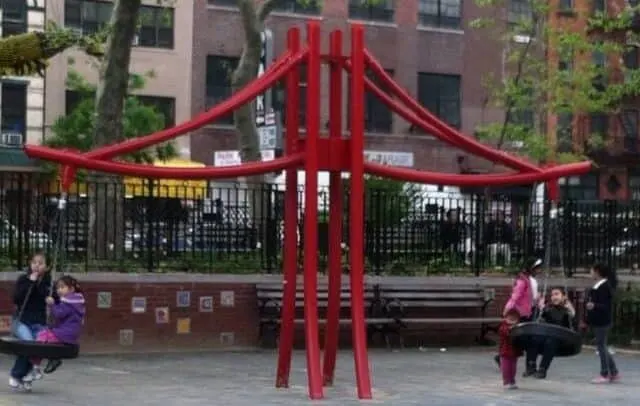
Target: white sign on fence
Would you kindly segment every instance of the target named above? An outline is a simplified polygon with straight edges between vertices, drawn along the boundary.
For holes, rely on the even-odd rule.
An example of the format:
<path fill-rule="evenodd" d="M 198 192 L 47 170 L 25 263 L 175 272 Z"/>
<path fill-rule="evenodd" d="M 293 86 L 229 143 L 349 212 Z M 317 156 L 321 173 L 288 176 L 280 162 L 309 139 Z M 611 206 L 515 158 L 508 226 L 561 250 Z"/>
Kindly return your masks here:
<path fill-rule="evenodd" d="M 214 151 L 214 166 L 219 167 L 238 165 L 242 164 L 240 154 L 238 150 L 227 150 L 223 151 Z M 270 161 L 275 159 L 275 152 L 273 149 L 269 150 L 261 150 L 261 161 L 265 162 Z"/>
<path fill-rule="evenodd" d="M 414 167 L 414 154 L 410 152 L 397 152 L 385 151 L 365 150 L 364 152 L 365 160 L 369 161 L 393 166 L 408 167 Z"/>

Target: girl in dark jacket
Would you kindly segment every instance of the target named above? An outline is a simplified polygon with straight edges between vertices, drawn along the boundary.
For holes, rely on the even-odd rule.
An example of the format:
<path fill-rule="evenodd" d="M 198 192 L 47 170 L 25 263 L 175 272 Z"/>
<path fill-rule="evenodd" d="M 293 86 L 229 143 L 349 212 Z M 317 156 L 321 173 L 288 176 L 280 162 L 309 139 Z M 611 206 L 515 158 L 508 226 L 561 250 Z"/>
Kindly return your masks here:
<path fill-rule="evenodd" d="M 596 282 L 589 293 L 586 305 L 587 313 L 587 323 L 594 333 L 601 365 L 600 370 L 600 375 L 591 382 L 599 385 L 600 384 L 618 381 L 620 377 L 616 364 L 608 349 L 607 342 L 608 334 L 612 324 L 613 305 L 614 295 L 618 281 L 615 271 L 603 264 L 595 264 L 591 270 L 591 276 Z"/>
<path fill-rule="evenodd" d="M 45 300 L 49 293 L 51 282 L 51 277 L 48 271 L 45 255 L 41 253 L 37 253 L 32 256 L 29 269 L 16 280 L 13 301 L 16 309 L 12 326 L 12 334 L 20 340 L 32 341 L 45 326 L 47 317 Z M 9 385 L 15 389 L 19 388 L 30 389 L 31 382 L 42 377 L 39 371 L 32 371 L 33 367 L 28 357 L 17 357 L 13 367 L 10 372 Z"/>

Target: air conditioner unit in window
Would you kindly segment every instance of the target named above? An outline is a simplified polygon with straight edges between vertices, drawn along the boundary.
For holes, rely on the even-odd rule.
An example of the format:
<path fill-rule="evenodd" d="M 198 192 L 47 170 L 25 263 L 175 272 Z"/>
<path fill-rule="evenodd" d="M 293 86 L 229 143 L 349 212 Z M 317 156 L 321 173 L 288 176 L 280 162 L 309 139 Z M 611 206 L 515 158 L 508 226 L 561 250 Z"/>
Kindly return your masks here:
<path fill-rule="evenodd" d="M 139 44 L 139 35 L 135 35 L 133 39 L 132 44 L 134 46 L 138 46 Z"/>
<path fill-rule="evenodd" d="M 15 132 L 3 132 L 1 135 L 1 141 L 3 145 L 12 146 L 21 146 L 23 142 L 23 137 L 21 133 Z"/>

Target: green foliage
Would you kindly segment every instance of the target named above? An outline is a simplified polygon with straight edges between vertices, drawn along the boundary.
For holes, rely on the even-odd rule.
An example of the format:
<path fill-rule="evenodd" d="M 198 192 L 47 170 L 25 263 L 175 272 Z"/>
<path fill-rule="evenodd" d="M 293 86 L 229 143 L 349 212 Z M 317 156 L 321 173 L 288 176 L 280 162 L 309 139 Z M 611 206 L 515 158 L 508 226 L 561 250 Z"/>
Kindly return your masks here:
<path fill-rule="evenodd" d="M 621 60 L 624 54 L 640 44 L 631 28 L 634 13 L 638 12 L 638 7 L 628 7 L 614 15 L 596 13 L 590 16 L 584 16 L 585 10 L 552 10 L 548 1 L 531 0 L 529 11 L 509 9 L 509 0 L 474 0 L 478 6 L 492 11 L 483 14 L 503 17 L 505 6 L 508 10 L 508 25 L 487 16 L 470 22 L 470 27 L 492 36 L 497 46 L 503 49 L 503 75 L 490 74 L 484 81 L 489 91 L 489 103 L 508 112 L 504 121 L 482 124 L 477 132 L 479 137 L 496 143 L 515 142 L 523 146 L 521 152 L 539 161 L 554 159 L 561 162 L 583 159 L 591 151 L 605 146 L 609 138 L 608 134 L 579 132 L 580 145 L 571 142 L 570 131 L 557 134 L 558 144 L 564 143 L 572 148 L 555 151 L 549 147 L 548 122 L 563 115 L 573 118 L 572 125 L 587 121 L 591 115 L 614 115 L 619 113 L 626 99 L 640 95 L 640 72 L 636 69 L 621 68 L 625 80 L 615 80 L 609 61 Z M 589 19 L 589 33 L 571 27 L 576 19 Z M 551 25 L 548 17 L 561 15 L 560 24 Z"/>
<path fill-rule="evenodd" d="M 420 187 L 410 183 L 401 182 L 373 176 L 366 176 L 365 181 L 365 187 L 364 206 L 366 221 L 381 227 L 389 227 L 396 226 L 412 212 L 420 200 Z M 344 183 L 345 191 L 347 198 L 358 198 L 357 196 L 353 196 L 350 191 L 350 183 L 347 178 Z M 345 205 L 345 210 L 348 210 L 348 205 Z M 348 216 L 347 212 L 344 216 Z"/>
<path fill-rule="evenodd" d="M 93 132 L 95 123 L 95 97 L 96 87 L 74 71 L 70 69 L 67 79 L 67 89 L 77 92 L 80 97 L 79 103 L 68 115 L 59 117 L 52 126 L 53 135 L 45 140 L 45 145 L 56 148 L 66 148 L 86 152 L 94 148 Z M 135 96 L 129 95 L 124 102 L 123 128 L 122 139 L 129 139 L 152 133 L 161 130 L 165 125 L 165 118 L 155 107 L 143 105 Z M 151 163 L 156 159 L 169 159 L 177 155 L 174 145 L 170 143 L 166 143 L 122 157 L 123 159 L 139 163 Z M 145 76 L 137 74 L 130 74 L 129 91 L 132 92 L 143 89 L 145 84 Z"/>

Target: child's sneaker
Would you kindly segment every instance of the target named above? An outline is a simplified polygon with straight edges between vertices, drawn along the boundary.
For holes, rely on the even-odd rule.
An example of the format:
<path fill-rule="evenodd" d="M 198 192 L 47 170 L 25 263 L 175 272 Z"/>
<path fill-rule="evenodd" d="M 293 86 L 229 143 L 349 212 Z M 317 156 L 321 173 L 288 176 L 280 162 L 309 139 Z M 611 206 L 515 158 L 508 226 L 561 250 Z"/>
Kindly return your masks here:
<path fill-rule="evenodd" d="M 514 390 L 518 389 L 518 386 L 514 383 L 512 384 L 505 385 L 505 389 L 510 390 Z"/>
<path fill-rule="evenodd" d="M 39 366 L 34 366 L 31 373 L 32 380 L 39 380 L 43 378 L 43 375 Z"/>
<path fill-rule="evenodd" d="M 32 388 L 32 382 L 28 381 L 23 381 L 22 388 L 22 390 L 27 392 L 31 392 Z"/>
<path fill-rule="evenodd" d="M 600 376 L 591 381 L 592 384 L 603 384 L 610 383 L 610 379 L 608 377 Z"/>
<path fill-rule="evenodd" d="M 616 375 L 612 375 L 609 380 L 610 380 L 611 383 L 615 383 L 620 381 L 621 377 L 620 374 L 614 374 Z"/>
<path fill-rule="evenodd" d="M 13 377 L 10 377 L 9 380 L 9 386 L 13 389 L 20 389 L 23 385 L 23 383 L 19 380 Z"/>
<path fill-rule="evenodd" d="M 541 369 L 537 371 L 534 376 L 538 379 L 546 379 L 547 375 L 547 372 L 544 370 Z"/>

